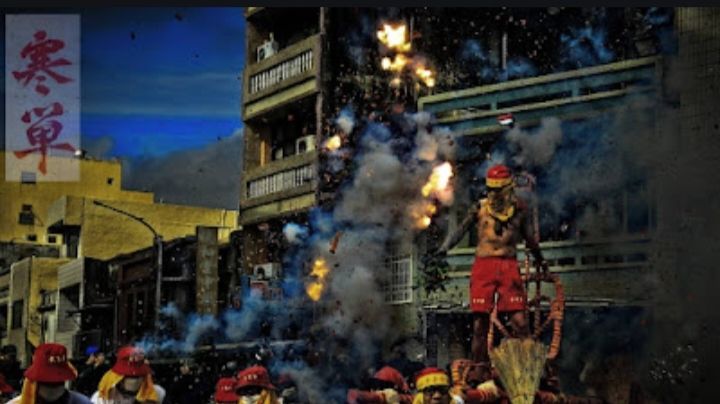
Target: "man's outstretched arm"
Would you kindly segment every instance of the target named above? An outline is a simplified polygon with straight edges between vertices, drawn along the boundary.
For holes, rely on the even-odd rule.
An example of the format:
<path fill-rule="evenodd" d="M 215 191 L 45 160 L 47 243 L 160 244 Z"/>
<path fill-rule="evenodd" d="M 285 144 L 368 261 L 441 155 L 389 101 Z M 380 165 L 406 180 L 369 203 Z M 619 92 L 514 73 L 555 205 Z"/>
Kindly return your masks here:
<path fill-rule="evenodd" d="M 440 247 L 436 250 L 435 254 L 445 254 L 461 240 L 477 219 L 477 211 L 480 206 L 478 203 L 472 205 L 467 214 L 456 230 L 448 235 Z"/>

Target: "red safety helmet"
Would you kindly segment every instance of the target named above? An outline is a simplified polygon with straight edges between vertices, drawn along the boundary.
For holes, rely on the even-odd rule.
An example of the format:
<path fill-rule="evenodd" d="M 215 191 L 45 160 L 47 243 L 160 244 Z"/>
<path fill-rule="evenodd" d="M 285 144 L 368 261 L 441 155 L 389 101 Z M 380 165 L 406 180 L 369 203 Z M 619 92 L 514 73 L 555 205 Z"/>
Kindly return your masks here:
<path fill-rule="evenodd" d="M 237 383 L 235 387 L 236 391 L 245 387 L 262 387 L 260 388 L 275 390 L 275 386 L 271 384 L 268 372 L 263 366 L 253 366 L 238 372 Z"/>
<path fill-rule="evenodd" d="M 136 377 L 140 377 L 145 376 L 151 373 L 150 367 L 145 360 L 145 355 L 142 349 L 131 346 L 126 346 L 119 349 L 116 362 L 112 368 L 113 371 L 123 376 Z"/>
<path fill-rule="evenodd" d="M 486 183 L 487 187 L 494 188 L 501 188 L 512 183 L 512 177 L 510 169 L 504 165 L 495 165 L 488 170 L 486 177 Z"/>
<path fill-rule="evenodd" d="M 236 380 L 231 377 L 226 377 L 218 380 L 215 391 L 214 397 L 215 403 L 223 403 L 227 402 L 238 403 L 239 398 L 235 392 Z"/>
<path fill-rule="evenodd" d="M 77 377 L 77 371 L 68 361 L 66 347 L 60 344 L 52 343 L 45 343 L 38 346 L 33 356 L 33 360 L 31 366 L 24 372 L 24 376 L 29 380 L 36 382 L 51 383 L 58 383 L 76 379 Z"/>

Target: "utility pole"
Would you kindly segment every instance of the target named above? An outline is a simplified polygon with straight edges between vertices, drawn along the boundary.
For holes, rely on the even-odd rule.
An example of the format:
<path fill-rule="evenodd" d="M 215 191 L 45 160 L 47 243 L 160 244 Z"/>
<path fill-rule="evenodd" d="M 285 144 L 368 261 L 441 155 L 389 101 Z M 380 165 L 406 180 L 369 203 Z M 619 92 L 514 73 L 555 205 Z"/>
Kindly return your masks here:
<path fill-rule="evenodd" d="M 145 226 L 145 227 L 153 233 L 153 246 L 156 250 L 156 266 L 157 268 L 155 290 L 155 333 L 159 333 L 161 300 L 161 289 L 163 273 L 163 243 L 162 236 L 146 221 L 142 218 L 133 214 L 106 204 L 96 200 L 93 200 L 93 204 L 116 212 L 131 218 Z"/>

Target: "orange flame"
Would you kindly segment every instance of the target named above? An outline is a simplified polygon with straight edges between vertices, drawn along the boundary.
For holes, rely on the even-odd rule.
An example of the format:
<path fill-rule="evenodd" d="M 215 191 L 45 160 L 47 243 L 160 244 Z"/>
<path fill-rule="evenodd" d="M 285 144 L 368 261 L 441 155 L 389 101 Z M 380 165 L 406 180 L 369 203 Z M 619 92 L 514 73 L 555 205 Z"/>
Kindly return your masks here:
<path fill-rule="evenodd" d="M 427 87 L 431 88 L 435 86 L 435 80 L 433 71 L 426 68 L 422 65 L 420 65 L 416 68 L 415 72 L 418 77 Z"/>
<path fill-rule="evenodd" d="M 314 261 L 310 276 L 315 276 L 315 280 L 306 285 L 306 294 L 314 301 L 318 301 L 321 297 L 326 285 L 326 277 L 330 271 L 324 258 L 319 258 Z"/>
<path fill-rule="evenodd" d="M 400 52 L 406 52 L 410 50 L 411 46 L 410 42 L 408 40 L 407 28 L 405 24 L 400 24 L 396 26 L 389 24 L 383 24 L 383 29 L 378 31 L 377 34 L 378 39 L 386 46 L 391 49 L 394 49 Z"/>
<path fill-rule="evenodd" d="M 381 61 L 382 68 L 385 70 L 389 70 L 395 72 L 399 72 L 403 70 L 408 63 L 408 60 L 406 56 L 402 54 L 397 54 L 393 60 L 388 57 L 384 57 Z"/>
<path fill-rule="evenodd" d="M 448 190 L 450 177 L 454 176 L 452 166 L 449 162 L 445 162 L 433 168 L 432 173 L 427 183 L 423 186 L 421 191 L 423 196 L 426 197 L 433 195 L 437 196 Z"/>
<path fill-rule="evenodd" d="M 431 223 L 433 215 L 437 212 L 437 208 L 432 202 L 428 201 L 424 201 L 422 202 L 411 206 L 410 215 L 413 221 L 415 228 L 420 229 L 424 229 L 428 227 Z"/>

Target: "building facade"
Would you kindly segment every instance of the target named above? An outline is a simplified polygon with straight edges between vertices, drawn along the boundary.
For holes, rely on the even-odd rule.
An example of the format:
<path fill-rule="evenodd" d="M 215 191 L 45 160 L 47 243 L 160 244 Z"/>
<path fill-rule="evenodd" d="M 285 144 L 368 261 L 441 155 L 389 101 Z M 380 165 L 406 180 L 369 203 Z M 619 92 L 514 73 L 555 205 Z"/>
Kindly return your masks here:
<path fill-rule="evenodd" d="M 79 347 L 92 343 L 107 345 L 113 329 L 112 321 L 114 302 L 109 281 L 109 268 L 105 261 L 117 256 L 155 245 L 155 234 L 167 240 L 195 235 L 197 226 L 209 226 L 215 229 L 219 242 L 228 244 L 231 232 L 237 229 L 237 211 L 157 203 L 152 193 L 122 190 L 121 165 L 119 161 L 104 161 L 82 158 L 80 162 L 80 181 L 65 183 L 33 181 L 27 177 L 17 181 L 4 181 L 0 185 L 0 202 L 4 208 L 0 217 L 0 248 L 2 263 L 0 274 L 0 309 L 2 313 L 3 342 L 18 347 L 18 357 L 24 364 L 39 343 L 57 341 L 67 345 L 72 355 L 82 354 Z M 89 330 L 103 330 L 105 335 L 84 335 Z M 146 269 L 154 273 L 154 265 Z"/>

